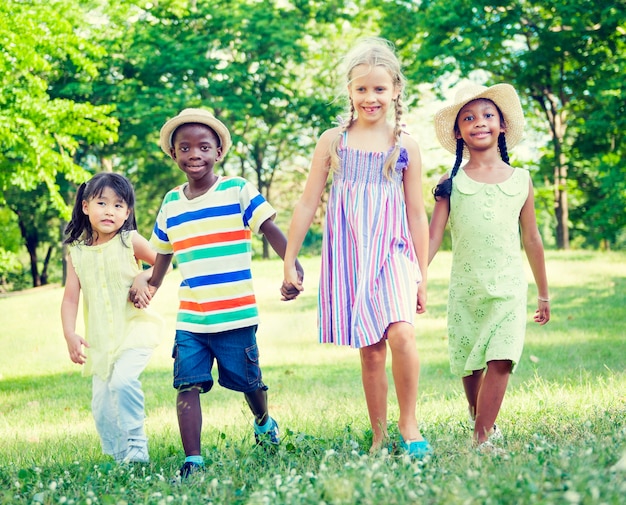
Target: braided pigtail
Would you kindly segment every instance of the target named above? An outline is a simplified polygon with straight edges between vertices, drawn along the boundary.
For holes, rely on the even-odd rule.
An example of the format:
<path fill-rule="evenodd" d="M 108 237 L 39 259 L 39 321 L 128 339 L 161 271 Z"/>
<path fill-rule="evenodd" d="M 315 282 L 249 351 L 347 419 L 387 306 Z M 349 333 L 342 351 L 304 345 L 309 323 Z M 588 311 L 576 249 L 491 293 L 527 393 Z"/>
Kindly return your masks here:
<path fill-rule="evenodd" d="M 501 156 L 502 160 L 506 163 L 510 165 L 509 158 L 506 141 L 505 135 L 504 131 L 499 134 L 498 141 L 498 146 Z"/>
<path fill-rule="evenodd" d="M 355 110 L 352 99 L 350 97 L 349 104 L 350 104 L 349 111 L 349 118 L 346 122 L 339 118 L 341 129 L 336 138 L 331 141 L 329 148 L 330 170 L 333 172 L 339 170 L 340 165 L 340 161 L 338 152 L 339 144 L 343 135 L 355 121 Z"/>
<path fill-rule="evenodd" d="M 435 200 L 442 198 L 449 198 L 452 191 L 452 180 L 459 170 L 463 158 L 464 142 L 462 138 L 458 138 L 456 146 L 456 159 L 449 178 L 439 184 L 434 188 L 433 193 Z"/>
<path fill-rule="evenodd" d="M 400 141 L 402 133 L 402 127 L 401 120 L 403 113 L 403 106 L 400 94 L 395 101 L 395 121 L 393 134 L 394 138 L 394 147 L 392 151 L 385 161 L 383 169 L 383 174 L 389 179 L 400 155 Z"/>

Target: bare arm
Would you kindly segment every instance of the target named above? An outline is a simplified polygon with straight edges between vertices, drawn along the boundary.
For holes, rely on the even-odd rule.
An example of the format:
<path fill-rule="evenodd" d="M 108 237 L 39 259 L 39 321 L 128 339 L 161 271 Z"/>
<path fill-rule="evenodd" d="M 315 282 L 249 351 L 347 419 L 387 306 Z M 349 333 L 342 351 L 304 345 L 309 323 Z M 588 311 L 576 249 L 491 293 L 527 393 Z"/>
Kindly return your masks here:
<path fill-rule="evenodd" d="M 149 286 L 153 295 L 159 287 L 160 287 L 165 276 L 171 269 L 172 254 L 162 254 L 158 253 L 152 268 L 152 275 L 149 282 Z"/>
<path fill-rule="evenodd" d="M 148 284 L 154 273 L 154 265 L 158 254 L 152 249 L 147 239 L 146 239 L 137 232 L 132 234 L 132 244 L 135 258 L 151 265 L 151 268 L 144 270 L 136 276 L 130 289 L 129 294 L 131 300 L 137 308 L 146 308 L 149 304 L 156 290 Z M 167 268 L 166 273 L 171 272 L 171 262 Z"/>
<path fill-rule="evenodd" d="M 324 191 L 329 172 L 329 145 L 339 132 L 339 128 L 334 128 L 323 133 L 318 142 L 314 151 L 309 175 L 303 193 L 294 208 L 288 233 L 287 244 L 284 259 L 284 282 L 292 285 L 301 291 L 303 287 L 301 280 L 299 280 L 295 265 L 296 259 L 308 230 L 313 220 L 320 203 L 321 196 Z"/>
<path fill-rule="evenodd" d="M 272 219 L 268 219 L 261 225 L 260 230 L 264 235 L 276 253 L 284 260 L 288 240 Z M 284 301 L 295 299 L 299 294 L 301 290 L 292 284 L 283 281 L 280 291 Z M 295 263 L 294 263 L 300 285 L 302 284 L 304 273 L 302 266 L 296 258 Z"/>
<path fill-rule="evenodd" d="M 449 198 L 439 198 L 435 203 L 429 227 L 429 242 L 428 263 L 430 263 L 439 249 L 441 245 L 446 227 L 448 222 L 450 209 L 450 202 Z M 447 179 L 447 175 L 441 178 L 439 182 L 440 183 Z"/>
<path fill-rule="evenodd" d="M 405 136 L 403 143 L 409 155 L 409 165 L 405 171 L 403 180 L 408 223 L 409 228 L 421 271 L 422 279 L 418 287 L 418 299 L 416 305 L 416 313 L 422 313 L 426 312 L 427 294 L 428 240 L 428 220 L 423 197 L 422 182 L 422 171 L 421 156 L 418 144 L 412 138 Z"/>
<path fill-rule="evenodd" d="M 67 256 L 67 274 L 65 287 L 61 307 L 61 315 L 63 331 L 66 341 L 70 358 L 75 363 L 80 364 L 84 364 L 86 360 L 86 356 L 84 352 L 84 347 L 89 347 L 89 345 L 83 337 L 76 333 L 76 325 L 81 288 L 79 280 L 72 263 L 70 255 Z"/>
<path fill-rule="evenodd" d="M 550 319 L 549 291 L 545 263 L 544 250 L 542 240 L 537 226 L 536 219 L 534 201 L 534 194 L 532 181 L 530 181 L 529 194 L 525 203 L 520 213 L 520 223 L 522 243 L 534 277 L 538 292 L 538 306 L 534 318 L 535 321 L 542 325 L 546 324 Z"/>

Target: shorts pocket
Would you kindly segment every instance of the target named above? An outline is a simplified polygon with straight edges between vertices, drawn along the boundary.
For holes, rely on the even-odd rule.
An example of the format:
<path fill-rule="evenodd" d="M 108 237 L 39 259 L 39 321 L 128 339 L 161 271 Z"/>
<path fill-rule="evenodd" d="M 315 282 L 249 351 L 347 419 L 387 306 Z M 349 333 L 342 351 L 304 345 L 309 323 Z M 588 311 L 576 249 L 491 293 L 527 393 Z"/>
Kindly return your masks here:
<path fill-rule="evenodd" d="M 261 383 L 262 376 L 259 361 L 259 352 L 258 347 L 255 343 L 254 345 L 249 347 L 245 349 L 246 359 L 246 372 L 247 380 L 249 385 L 255 385 Z"/>
<path fill-rule="evenodd" d="M 179 351 L 178 346 L 176 343 L 173 345 L 172 352 L 172 358 L 174 359 L 173 370 L 173 374 L 175 380 L 178 377 L 179 369 L 179 361 L 178 357 Z"/>

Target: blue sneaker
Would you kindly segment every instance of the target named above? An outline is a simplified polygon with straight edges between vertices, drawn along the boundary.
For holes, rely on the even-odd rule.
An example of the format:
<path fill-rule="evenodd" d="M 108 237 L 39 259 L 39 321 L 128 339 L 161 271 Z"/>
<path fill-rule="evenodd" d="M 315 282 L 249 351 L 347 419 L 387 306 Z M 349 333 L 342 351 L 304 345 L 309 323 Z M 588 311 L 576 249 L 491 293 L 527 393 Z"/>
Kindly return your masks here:
<path fill-rule="evenodd" d="M 179 471 L 181 480 L 185 480 L 193 474 L 200 472 L 205 472 L 205 465 L 186 461 L 181 467 Z"/>
<path fill-rule="evenodd" d="M 276 446 L 280 445 L 280 436 L 278 423 L 274 419 L 270 417 L 267 423 L 270 426 L 264 425 L 259 427 L 254 421 L 254 428 L 255 440 L 257 445 L 263 445 L 270 444 Z"/>
<path fill-rule="evenodd" d="M 426 439 L 415 441 L 405 442 L 401 436 L 400 439 L 400 447 L 412 458 L 417 459 L 421 459 L 433 452 L 432 447 Z"/>

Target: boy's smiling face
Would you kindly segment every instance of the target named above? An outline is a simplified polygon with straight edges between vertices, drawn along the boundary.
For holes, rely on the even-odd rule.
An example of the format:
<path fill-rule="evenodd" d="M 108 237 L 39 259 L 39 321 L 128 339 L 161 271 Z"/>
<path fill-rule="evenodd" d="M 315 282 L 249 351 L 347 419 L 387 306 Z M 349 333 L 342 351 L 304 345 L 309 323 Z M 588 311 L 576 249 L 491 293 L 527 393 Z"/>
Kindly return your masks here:
<path fill-rule="evenodd" d="M 173 146 L 170 151 L 172 157 L 179 167 L 187 176 L 189 183 L 201 184 L 214 180 L 213 167 L 215 163 L 220 160 L 222 151 L 217 134 L 206 125 L 198 123 L 190 123 L 182 125 L 175 130 L 172 139 Z"/>

